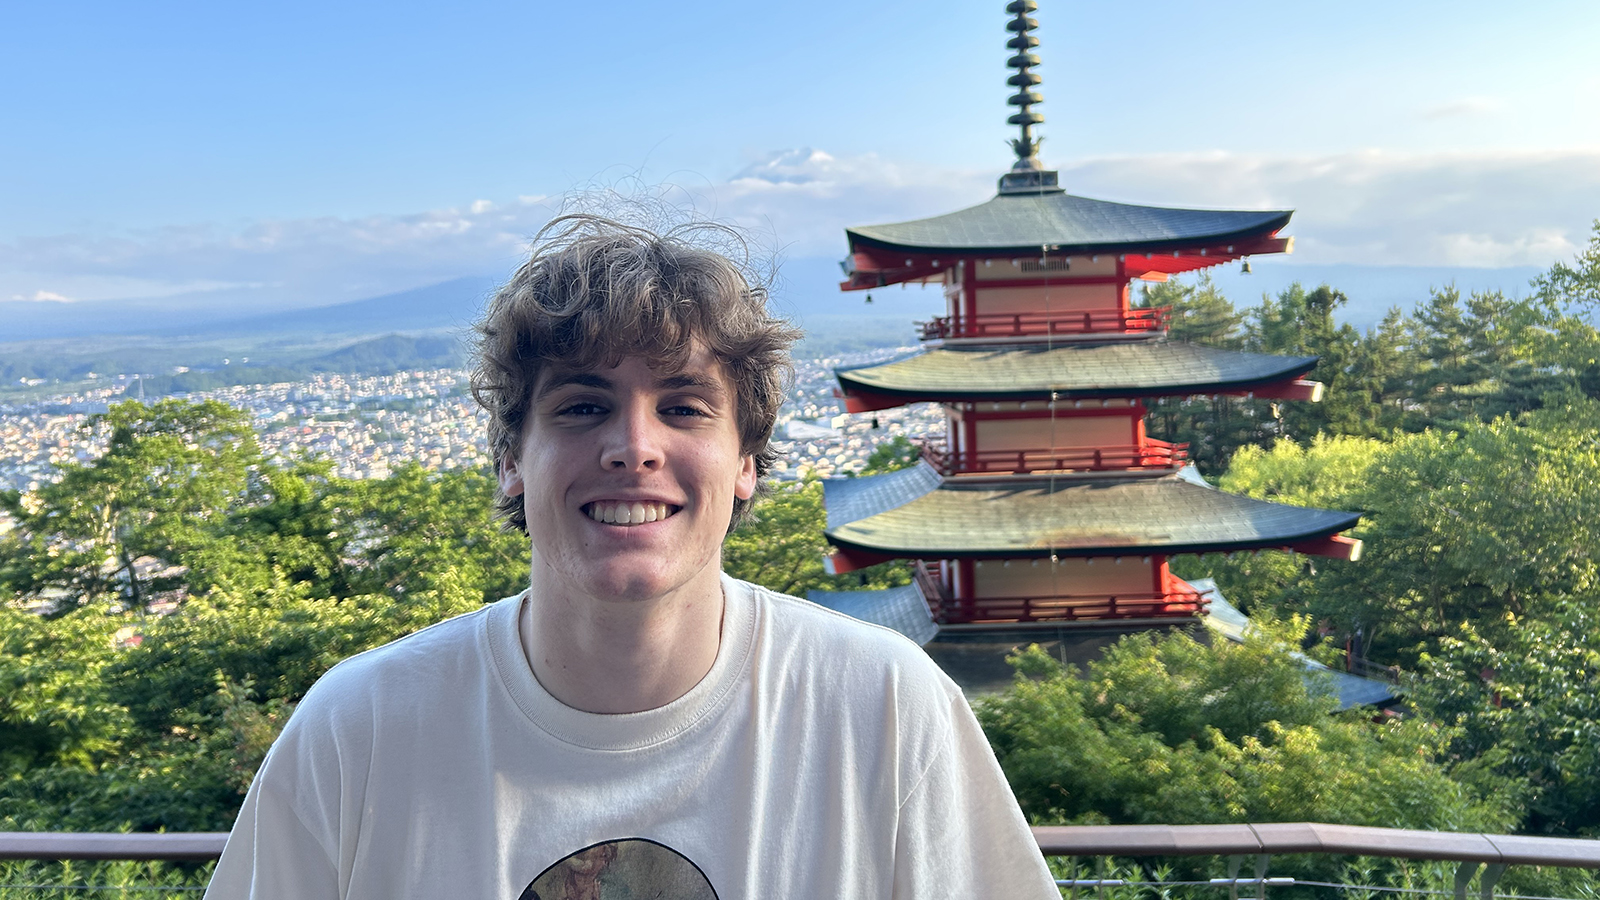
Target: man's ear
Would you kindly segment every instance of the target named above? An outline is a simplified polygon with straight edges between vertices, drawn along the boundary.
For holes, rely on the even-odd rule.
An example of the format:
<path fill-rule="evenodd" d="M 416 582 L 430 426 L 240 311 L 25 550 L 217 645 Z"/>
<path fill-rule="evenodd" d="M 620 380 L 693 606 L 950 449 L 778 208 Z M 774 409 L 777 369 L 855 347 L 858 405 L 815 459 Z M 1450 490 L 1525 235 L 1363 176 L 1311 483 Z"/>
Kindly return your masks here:
<path fill-rule="evenodd" d="M 756 465 L 753 455 L 744 455 L 741 461 L 741 468 L 736 479 L 734 491 L 736 497 L 741 500 L 748 500 L 752 498 L 755 492 L 756 482 Z"/>
<path fill-rule="evenodd" d="M 512 455 L 508 454 L 500 459 L 497 466 L 498 481 L 501 492 L 504 496 L 511 497 L 521 496 L 525 490 L 525 484 L 521 475 L 518 462 Z"/>

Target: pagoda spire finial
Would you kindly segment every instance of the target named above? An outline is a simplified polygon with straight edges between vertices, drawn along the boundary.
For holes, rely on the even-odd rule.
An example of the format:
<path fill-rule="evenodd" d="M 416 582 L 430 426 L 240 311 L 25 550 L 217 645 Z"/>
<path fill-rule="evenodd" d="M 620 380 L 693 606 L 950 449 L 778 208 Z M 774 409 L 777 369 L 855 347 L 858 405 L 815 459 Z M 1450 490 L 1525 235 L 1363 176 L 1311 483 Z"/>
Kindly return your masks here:
<path fill-rule="evenodd" d="M 1030 14 L 1038 9 L 1037 0 L 1010 0 L 1005 9 L 1012 17 L 1005 27 L 1012 35 L 1005 45 L 1015 51 L 1006 64 L 1015 71 L 1006 81 L 1018 91 L 1007 100 L 1009 105 L 1018 107 L 1018 111 L 1007 118 L 1008 124 L 1020 126 L 1020 136 L 1009 141 L 1017 157 L 1011 171 L 1000 179 L 1000 194 L 1019 193 L 1059 192 L 1057 172 L 1045 170 L 1037 157 L 1042 138 L 1036 138 L 1032 131 L 1033 126 L 1044 122 L 1044 116 L 1032 110 L 1032 106 L 1043 102 L 1043 96 L 1033 89 L 1043 81 L 1033 69 L 1042 61 L 1032 50 L 1039 45 L 1039 39 L 1031 33 L 1039 24 Z"/>
<path fill-rule="evenodd" d="M 1017 52 L 1008 60 L 1008 67 L 1017 70 L 1006 82 L 1019 90 L 1008 99 L 1008 104 L 1019 107 L 1019 111 L 1008 118 L 1008 124 L 1020 126 L 1021 136 L 1011 142 L 1021 164 L 1031 160 L 1035 163 L 1029 168 L 1038 168 L 1036 154 L 1040 142 L 1032 136 L 1032 126 L 1044 122 L 1044 115 L 1032 111 L 1030 107 L 1043 102 L 1043 96 L 1032 89 L 1041 83 L 1043 79 L 1031 69 L 1040 65 L 1040 58 L 1032 50 L 1039 45 L 1039 39 L 1030 33 L 1038 26 L 1037 20 L 1027 15 L 1038 8 L 1037 0 L 1012 0 L 1006 7 L 1006 11 L 1014 16 L 1005 27 L 1013 33 L 1006 46 Z"/>

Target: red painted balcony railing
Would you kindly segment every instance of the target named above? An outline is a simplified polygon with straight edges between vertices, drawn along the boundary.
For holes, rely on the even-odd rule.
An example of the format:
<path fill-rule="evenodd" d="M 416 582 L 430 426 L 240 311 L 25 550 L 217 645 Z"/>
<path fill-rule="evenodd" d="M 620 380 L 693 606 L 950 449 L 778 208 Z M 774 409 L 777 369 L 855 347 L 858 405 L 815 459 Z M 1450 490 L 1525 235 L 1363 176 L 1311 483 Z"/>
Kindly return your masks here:
<path fill-rule="evenodd" d="M 1109 333 L 1139 333 L 1164 330 L 1167 326 L 1168 307 L 1123 309 L 1112 308 L 1048 312 L 998 313 L 947 316 L 920 323 L 922 340 L 976 338 L 1063 336 Z"/>
<path fill-rule="evenodd" d="M 1139 469 L 1178 469 L 1187 462 L 1188 443 L 1175 444 L 1148 438 L 1142 446 L 1101 447 L 1070 447 L 1066 448 L 947 452 L 926 441 L 920 443 L 921 454 L 939 473 L 949 476 L 964 474 L 1020 474 L 1055 471 L 1093 471 Z"/>
<path fill-rule="evenodd" d="M 932 611 L 935 618 L 942 624 L 1112 620 L 1192 617 L 1203 611 L 1207 603 L 1198 592 L 1176 590 L 1163 593 L 1159 592 L 1108 594 L 1066 594 L 1049 596 L 960 598 L 940 597 Z"/>

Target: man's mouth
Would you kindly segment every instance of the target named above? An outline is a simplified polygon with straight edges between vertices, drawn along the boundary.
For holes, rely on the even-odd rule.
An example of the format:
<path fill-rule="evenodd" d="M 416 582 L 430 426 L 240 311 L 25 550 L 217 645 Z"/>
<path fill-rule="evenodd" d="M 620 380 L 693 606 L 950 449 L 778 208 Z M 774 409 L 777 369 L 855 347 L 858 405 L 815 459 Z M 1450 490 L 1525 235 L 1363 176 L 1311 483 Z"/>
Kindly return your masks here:
<path fill-rule="evenodd" d="M 682 507 L 656 502 L 624 502 L 599 501 L 587 504 L 583 508 L 586 514 L 593 520 L 607 524 L 626 525 L 639 525 L 664 519 L 678 512 Z"/>

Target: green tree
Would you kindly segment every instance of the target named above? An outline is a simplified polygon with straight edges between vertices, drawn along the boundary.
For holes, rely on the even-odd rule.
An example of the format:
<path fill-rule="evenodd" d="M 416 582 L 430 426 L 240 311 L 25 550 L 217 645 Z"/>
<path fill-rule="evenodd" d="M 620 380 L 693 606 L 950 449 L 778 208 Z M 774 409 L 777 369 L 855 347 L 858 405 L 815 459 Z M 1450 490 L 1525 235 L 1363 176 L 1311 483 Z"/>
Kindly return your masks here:
<path fill-rule="evenodd" d="M 494 481 L 486 471 L 468 470 L 432 474 L 414 463 L 398 468 L 387 479 L 340 482 L 330 501 L 338 511 L 337 530 L 351 538 L 344 552 L 355 563 L 346 577 L 354 593 L 391 596 L 416 628 L 520 592 L 528 584 L 528 537 L 505 529 L 493 517 Z"/>
<path fill-rule="evenodd" d="M 1420 720 L 1376 724 L 1363 716 L 1337 714 L 1328 686 L 1308 686 L 1303 662 L 1286 652 L 1304 633 L 1304 620 L 1279 624 L 1262 618 L 1262 630 L 1239 645 L 1221 641 L 1209 647 L 1184 634 L 1125 636 L 1083 674 L 1063 667 L 1035 647 L 1016 658 L 1020 676 L 1008 692 L 978 704 L 978 716 L 1027 816 L 1036 823 L 1193 823 L 1311 821 L 1454 830 L 1494 830 L 1507 824 L 1508 814 L 1453 778 L 1441 755 L 1443 735 Z"/>
<path fill-rule="evenodd" d="M 1549 598 L 1589 589 L 1600 572 L 1600 531 L 1593 511 L 1600 508 L 1600 488 L 1590 474 L 1600 462 L 1593 435 L 1600 427 L 1600 404 L 1574 391 L 1517 420 L 1505 416 L 1488 423 L 1465 422 L 1456 430 L 1400 435 L 1391 444 L 1371 439 L 1322 439 L 1305 448 L 1283 441 L 1270 450 L 1242 449 L 1220 486 L 1225 490 L 1293 504 L 1362 511 L 1362 522 L 1352 534 L 1366 542 L 1360 562 L 1293 558 L 1275 552 L 1226 561 L 1214 556 L 1177 563 L 1184 576 L 1214 575 L 1226 593 L 1253 609 L 1256 605 L 1309 615 L 1342 636 L 1358 637 L 1371 658 L 1408 664 L 1464 622 L 1493 622 L 1505 611 L 1536 615 Z"/>
<path fill-rule="evenodd" d="M 1231 350 L 1243 349 L 1245 339 L 1244 326 L 1245 318 L 1219 290 L 1208 273 L 1202 273 L 1194 285 L 1174 280 L 1142 286 L 1139 306 L 1149 308 L 1168 308 L 1168 334 L 1171 339 Z"/>
<path fill-rule="evenodd" d="M 117 404 L 89 421 L 87 429 L 107 441 L 105 452 L 89 462 L 64 464 L 57 479 L 26 498 L 14 491 L 0 496 L 0 504 L 17 522 L 17 535 L 7 540 L 5 565 L 0 574 L 11 591 L 26 597 L 41 597 L 56 588 L 68 602 L 59 610 L 113 596 L 131 609 L 143 609 L 156 593 L 178 587 L 186 555 L 207 545 L 215 537 L 215 523 L 225 520 L 233 506 L 247 496 L 252 471 L 261 461 L 248 414 L 216 401 L 163 400 L 148 406 L 135 401 Z"/>
<path fill-rule="evenodd" d="M 1356 509 L 1355 489 L 1367 480 L 1369 471 L 1390 445 L 1375 438 L 1319 435 L 1304 446 L 1284 438 L 1267 450 L 1257 446 L 1241 447 L 1217 485 L 1223 491 L 1296 506 L 1332 509 Z M 1249 554 L 1182 556 L 1172 560 L 1173 573 L 1186 578 L 1214 578 L 1223 594 L 1247 613 L 1260 608 L 1287 613 L 1327 614 L 1322 604 L 1313 602 L 1321 587 L 1318 576 L 1342 564 L 1272 550 Z M 1365 532 L 1359 527 L 1354 534 L 1361 537 Z"/>
<path fill-rule="evenodd" d="M 1600 306 L 1600 218 L 1593 223 L 1589 244 L 1577 256 L 1571 265 L 1561 262 L 1555 263 L 1548 272 L 1534 280 L 1533 285 L 1540 298 L 1553 303 L 1563 311 L 1580 314 L 1591 313 Z"/>
<path fill-rule="evenodd" d="M 917 464 L 921 458 L 921 449 L 904 435 L 898 435 L 891 439 L 879 443 L 867 457 L 859 474 L 863 476 L 867 476 L 900 470 Z"/>
<path fill-rule="evenodd" d="M 823 534 L 826 521 L 821 480 L 809 477 L 799 482 L 779 485 L 756 505 L 753 520 L 736 528 L 723 544 L 723 569 L 732 576 L 761 585 L 775 591 L 804 597 L 808 590 L 868 590 L 910 584 L 910 568 L 903 562 L 887 563 L 843 575 L 828 575 L 823 561 L 832 549 Z"/>
<path fill-rule="evenodd" d="M 117 632 L 126 625 L 126 618 L 97 609 L 79 610 L 52 620 L 0 604 L 0 778 L 14 777 L 31 768 L 50 765 L 90 766 L 120 745 L 131 724 L 125 710 L 106 697 L 101 677 L 114 658 Z"/>
<path fill-rule="evenodd" d="M 1409 693 L 1420 710 L 1452 727 L 1451 750 L 1461 758 L 1473 760 L 1502 787 L 1527 798 L 1521 831 L 1594 837 L 1600 834 L 1600 696 L 1593 688 L 1600 680 L 1600 595 L 1592 590 L 1566 598 L 1553 616 L 1521 617 L 1506 612 L 1487 629 L 1466 622 L 1421 659 L 1420 671 Z"/>

